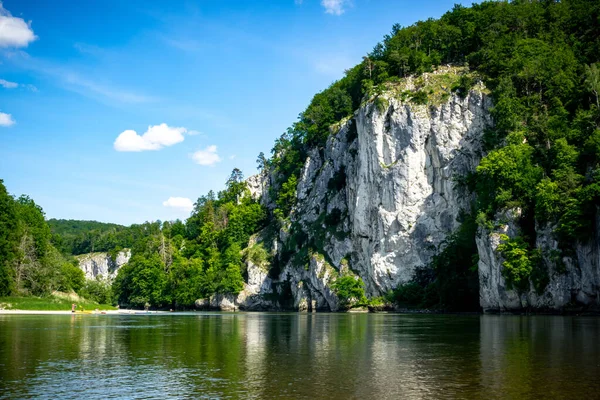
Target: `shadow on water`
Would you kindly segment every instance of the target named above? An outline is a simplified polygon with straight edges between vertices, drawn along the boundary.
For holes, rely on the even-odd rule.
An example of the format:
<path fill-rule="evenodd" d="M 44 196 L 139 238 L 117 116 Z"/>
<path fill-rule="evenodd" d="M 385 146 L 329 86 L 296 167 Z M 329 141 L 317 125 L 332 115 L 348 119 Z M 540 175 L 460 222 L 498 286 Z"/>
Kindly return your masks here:
<path fill-rule="evenodd" d="M 122 397 L 162 398 L 166 397 L 321 398 L 541 398 L 567 398 L 586 397 L 600 390 L 600 319 L 591 317 L 400 315 L 388 314 L 197 313 L 189 315 L 145 316 L 62 316 L 0 315 L 0 397 L 97 398 Z"/>

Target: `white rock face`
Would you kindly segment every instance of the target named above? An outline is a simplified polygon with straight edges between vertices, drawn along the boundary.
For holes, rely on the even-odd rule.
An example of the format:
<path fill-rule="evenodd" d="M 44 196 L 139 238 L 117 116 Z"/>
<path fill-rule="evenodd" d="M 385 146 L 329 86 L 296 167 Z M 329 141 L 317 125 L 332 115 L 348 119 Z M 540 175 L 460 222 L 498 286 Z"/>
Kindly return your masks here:
<path fill-rule="evenodd" d="M 482 156 L 482 133 L 492 122 L 488 110 L 492 103 L 486 94 L 474 89 L 464 99 L 452 94 L 446 103 L 436 106 L 419 106 L 390 97 L 386 99 L 388 106 L 381 109 L 371 102 L 360 108 L 351 120 L 342 122 L 338 131 L 329 137 L 324 150 L 313 149 L 308 155 L 297 186 L 298 203 L 291 216 L 292 226 L 300 227 L 308 238 L 301 248 L 309 242 L 322 253 L 319 257 L 311 256 L 307 265 L 295 265 L 292 260 L 283 268 L 278 280 L 270 283 L 291 285 L 294 308 L 302 310 L 324 309 L 334 311 L 338 309 L 338 301 L 330 286 L 344 259 L 349 261 L 350 269 L 360 276 L 366 284 L 366 293 L 371 296 L 381 295 L 412 278 L 416 269 L 428 265 L 446 237 L 459 226 L 458 218 L 462 210 L 469 210 L 471 198 L 455 181 L 475 170 Z M 262 185 L 256 182 L 257 178 L 250 179 L 249 187 L 261 189 L 264 204 L 272 177 L 262 175 Z M 280 250 L 290 234 L 287 227 L 280 233 L 278 246 Z M 258 287 L 260 279 L 248 286 Z M 255 194 L 259 189 L 250 189 Z"/>
<path fill-rule="evenodd" d="M 261 199 L 266 190 L 266 180 L 264 174 L 259 174 L 248 177 L 246 180 L 246 183 L 251 195 L 252 199 L 257 200 Z"/>
<path fill-rule="evenodd" d="M 479 264 L 480 304 L 484 311 L 506 312 L 528 310 L 539 310 L 558 311 L 570 307 L 588 307 L 592 309 L 600 309 L 600 243 L 595 240 L 576 246 L 574 257 L 562 256 L 551 226 L 536 226 L 536 246 L 542 256 L 541 269 L 547 276 L 547 284 L 538 289 L 531 281 L 528 289 L 522 293 L 508 288 L 502 273 L 504 261 L 497 248 L 500 243 L 500 234 L 506 234 L 510 239 L 522 234 L 515 222 L 521 213 L 517 210 L 508 210 L 496 217 L 498 228 L 492 231 L 480 229 L 476 240 L 480 259 Z M 595 226 L 600 227 L 598 218 Z M 600 237 L 600 232 L 596 232 L 596 237 Z"/>
<path fill-rule="evenodd" d="M 482 134 L 492 123 L 488 110 L 491 105 L 488 97 L 481 92 L 471 91 L 465 99 L 452 95 L 447 103 L 434 107 L 417 106 L 390 99 L 388 108 L 381 112 L 373 105 L 360 109 L 356 117 L 358 124 L 358 154 L 355 169 L 349 176 L 347 189 L 352 243 L 358 257 L 356 265 L 371 294 L 383 293 L 412 278 L 416 269 L 428 265 L 445 238 L 459 226 L 458 217 L 462 211 L 469 211 L 471 197 L 455 181 L 475 170 L 482 156 Z"/>
<path fill-rule="evenodd" d="M 129 249 L 125 249 L 117 254 L 117 258 L 113 261 L 107 253 L 95 253 L 78 256 L 79 264 L 79 268 L 85 273 L 86 279 L 96 279 L 99 275 L 103 278 L 111 280 L 115 278 L 119 269 L 128 262 L 131 256 L 131 252 Z"/>

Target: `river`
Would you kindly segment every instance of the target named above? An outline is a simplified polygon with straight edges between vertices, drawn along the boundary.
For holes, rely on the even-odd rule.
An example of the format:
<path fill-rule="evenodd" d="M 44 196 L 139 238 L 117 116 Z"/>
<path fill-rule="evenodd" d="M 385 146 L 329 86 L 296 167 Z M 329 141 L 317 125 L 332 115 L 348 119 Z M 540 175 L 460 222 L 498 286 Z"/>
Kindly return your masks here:
<path fill-rule="evenodd" d="M 94 399 L 117 398 L 256 398 L 392 399 L 449 398 L 489 399 L 590 398 L 600 395 L 600 317 L 452 315 L 250 313 L 175 313 L 160 315 L 0 315 L 0 398 L 75 398 Z"/>

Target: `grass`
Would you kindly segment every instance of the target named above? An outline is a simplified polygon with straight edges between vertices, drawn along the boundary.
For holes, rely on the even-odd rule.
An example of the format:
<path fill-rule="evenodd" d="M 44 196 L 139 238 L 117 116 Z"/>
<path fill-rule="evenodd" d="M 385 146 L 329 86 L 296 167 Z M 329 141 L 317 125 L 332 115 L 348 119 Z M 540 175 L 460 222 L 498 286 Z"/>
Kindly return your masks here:
<path fill-rule="evenodd" d="M 70 311 L 73 301 L 68 300 L 55 297 L 21 297 L 12 296 L 8 297 L 0 297 L 0 309 L 15 310 L 57 311 Z M 97 309 L 102 310 L 116 310 L 116 308 L 110 305 L 100 304 L 86 300 L 77 302 L 78 310 L 93 310 Z"/>

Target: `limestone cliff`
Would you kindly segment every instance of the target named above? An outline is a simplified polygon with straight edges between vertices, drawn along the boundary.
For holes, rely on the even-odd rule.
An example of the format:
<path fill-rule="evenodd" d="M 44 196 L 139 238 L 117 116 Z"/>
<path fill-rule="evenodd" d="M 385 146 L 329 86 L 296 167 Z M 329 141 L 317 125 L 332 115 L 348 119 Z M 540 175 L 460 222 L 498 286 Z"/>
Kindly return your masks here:
<path fill-rule="evenodd" d="M 449 92 L 437 104 L 419 105 L 398 95 L 398 91 L 391 90 L 365 101 L 352 117 L 334 127 L 324 149 L 311 149 L 305 162 L 297 187 L 297 205 L 270 247 L 285 261 L 276 277 L 259 272 L 251 262 L 248 266 L 249 285 L 237 300 L 237 306 L 249 308 L 279 308 L 284 291 L 293 308 L 303 310 L 338 310 L 338 300 L 330 285 L 343 270 L 361 277 L 365 284 L 368 297 L 378 296 L 413 278 L 416 269 L 427 266 L 448 235 L 456 229 L 460 212 L 469 209 L 472 197 L 456 181 L 475 169 L 482 156 L 482 133 L 492 122 L 488 110 L 492 103 L 482 87 L 476 87 L 463 97 Z M 270 204 L 268 187 L 274 179 L 268 172 L 247 180 L 252 195 L 266 205 Z M 413 90 L 415 83 L 409 79 L 403 90 Z"/>
<path fill-rule="evenodd" d="M 114 260 L 108 253 L 103 252 L 87 254 L 77 256 L 80 269 L 85 273 L 86 279 L 95 279 L 99 277 L 111 280 L 116 276 L 119 269 L 128 262 L 131 256 L 131 252 L 128 248 L 119 252 Z"/>

